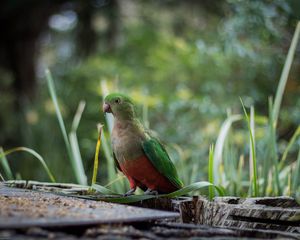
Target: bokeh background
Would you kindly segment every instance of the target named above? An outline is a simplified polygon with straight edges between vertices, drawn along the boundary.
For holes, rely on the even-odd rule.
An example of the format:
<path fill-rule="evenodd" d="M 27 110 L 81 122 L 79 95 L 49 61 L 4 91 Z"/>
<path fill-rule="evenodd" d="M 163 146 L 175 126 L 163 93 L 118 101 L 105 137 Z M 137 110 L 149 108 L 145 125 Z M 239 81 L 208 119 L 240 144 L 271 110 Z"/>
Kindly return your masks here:
<path fill-rule="evenodd" d="M 80 100 L 86 100 L 86 106 L 77 133 L 84 168 L 89 178 L 92 172 L 97 133 L 96 124 L 105 121 L 101 108 L 104 84 L 111 91 L 121 91 L 131 96 L 137 103 L 144 123 L 159 134 L 162 141 L 167 143 L 168 149 L 185 182 L 207 179 L 208 146 L 215 142 L 222 123 L 229 114 L 242 113 L 240 96 L 248 108 L 254 104 L 259 127 L 256 132 L 258 143 L 258 155 L 265 150 L 259 142 L 264 136 L 264 123 L 268 114 L 268 96 L 274 96 L 283 66 L 300 12 L 300 2 L 296 0 L 201 0 L 164 0 L 77 0 L 3 0 L 0 4 L 0 23 L 1 27 L 0 50 L 0 146 L 7 149 L 17 146 L 28 146 L 41 154 L 60 182 L 76 182 L 74 177 L 49 93 L 44 70 L 49 67 L 53 76 L 62 113 L 68 131 Z M 282 154 L 284 148 L 300 122 L 300 46 L 298 46 L 284 95 L 277 132 L 278 144 L 278 154 Z M 28 154 L 16 153 L 7 157 L 15 174 L 21 179 L 49 180 L 35 159 Z M 237 122 L 231 140 L 233 155 L 238 161 L 243 154 L 246 162 L 249 148 L 245 122 Z M 106 160 L 101 149 L 98 182 L 107 182 Z M 295 161 L 298 146 L 294 146 L 289 157 Z M 258 157 L 258 161 L 263 161 L 263 157 Z"/>

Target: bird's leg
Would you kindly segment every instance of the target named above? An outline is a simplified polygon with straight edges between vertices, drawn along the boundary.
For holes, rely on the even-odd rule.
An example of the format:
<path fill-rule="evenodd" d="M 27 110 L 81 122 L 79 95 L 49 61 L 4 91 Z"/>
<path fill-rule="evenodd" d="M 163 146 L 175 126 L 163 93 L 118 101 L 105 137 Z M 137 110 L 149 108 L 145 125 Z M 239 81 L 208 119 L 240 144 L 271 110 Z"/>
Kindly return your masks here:
<path fill-rule="evenodd" d="M 136 187 L 134 188 L 132 188 L 127 192 L 123 195 L 124 197 L 128 196 L 133 195 L 136 189 Z"/>
<path fill-rule="evenodd" d="M 150 189 L 149 187 L 144 193 L 146 195 L 158 195 L 158 191 Z"/>
<path fill-rule="evenodd" d="M 129 176 L 127 176 L 127 177 L 129 181 L 130 186 L 130 190 L 124 194 L 124 196 L 128 196 L 133 195 L 137 187 L 136 182 L 134 179 Z"/>

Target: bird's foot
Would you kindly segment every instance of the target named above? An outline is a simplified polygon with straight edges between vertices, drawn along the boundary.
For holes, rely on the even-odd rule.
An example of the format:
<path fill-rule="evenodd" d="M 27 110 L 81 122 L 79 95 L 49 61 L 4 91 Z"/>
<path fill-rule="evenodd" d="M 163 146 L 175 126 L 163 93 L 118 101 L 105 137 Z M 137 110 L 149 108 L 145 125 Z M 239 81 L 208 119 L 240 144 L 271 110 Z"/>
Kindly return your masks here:
<path fill-rule="evenodd" d="M 144 193 L 144 195 L 158 195 L 158 191 L 150 189 L 149 187 Z"/>
<path fill-rule="evenodd" d="M 133 188 L 131 189 L 127 192 L 124 194 L 123 195 L 124 197 L 128 196 L 133 195 L 136 189 L 137 188 Z"/>

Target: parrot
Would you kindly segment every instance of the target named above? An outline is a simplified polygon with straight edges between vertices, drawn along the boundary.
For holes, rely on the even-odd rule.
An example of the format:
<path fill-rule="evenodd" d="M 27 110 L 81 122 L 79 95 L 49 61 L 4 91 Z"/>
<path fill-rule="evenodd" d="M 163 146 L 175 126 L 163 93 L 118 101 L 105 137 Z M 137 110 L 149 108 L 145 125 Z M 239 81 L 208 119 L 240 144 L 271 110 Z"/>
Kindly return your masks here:
<path fill-rule="evenodd" d="M 123 173 L 129 181 L 130 189 L 127 193 L 123 194 L 126 196 L 133 195 L 138 187 L 144 191 L 144 194 L 158 194 L 169 193 L 180 189 L 183 187 L 183 183 L 179 178 L 177 171 L 166 150 L 159 140 L 151 134 L 150 130 L 146 129 L 138 118 L 135 105 L 132 99 L 124 94 L 120 93 L 111 93 L 104 98 L 103 108 L 103 112 L 113 114 L 114 119 L 114 123 L 111 135 L 111 142 L 114 160 L 117 169 Z"/>

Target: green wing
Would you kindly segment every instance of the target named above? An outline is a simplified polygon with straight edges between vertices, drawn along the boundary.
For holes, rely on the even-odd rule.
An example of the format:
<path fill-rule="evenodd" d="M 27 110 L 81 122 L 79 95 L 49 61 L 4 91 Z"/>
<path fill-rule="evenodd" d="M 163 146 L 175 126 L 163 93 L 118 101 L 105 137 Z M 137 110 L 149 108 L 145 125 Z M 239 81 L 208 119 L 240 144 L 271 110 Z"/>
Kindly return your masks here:
<path fill-rule="evenodd" d="M 148 140 L 147 140 L 142 143 L 142 147 L 144 152 L 148 158 L 159 172 L 169 180 L 170 180 L 173 185 L 179 188 L 183 188 L 183 184 L 179 178 L 175 167 L 164 147 L 162 145 L 157 139 L 152 137 Z"/>

